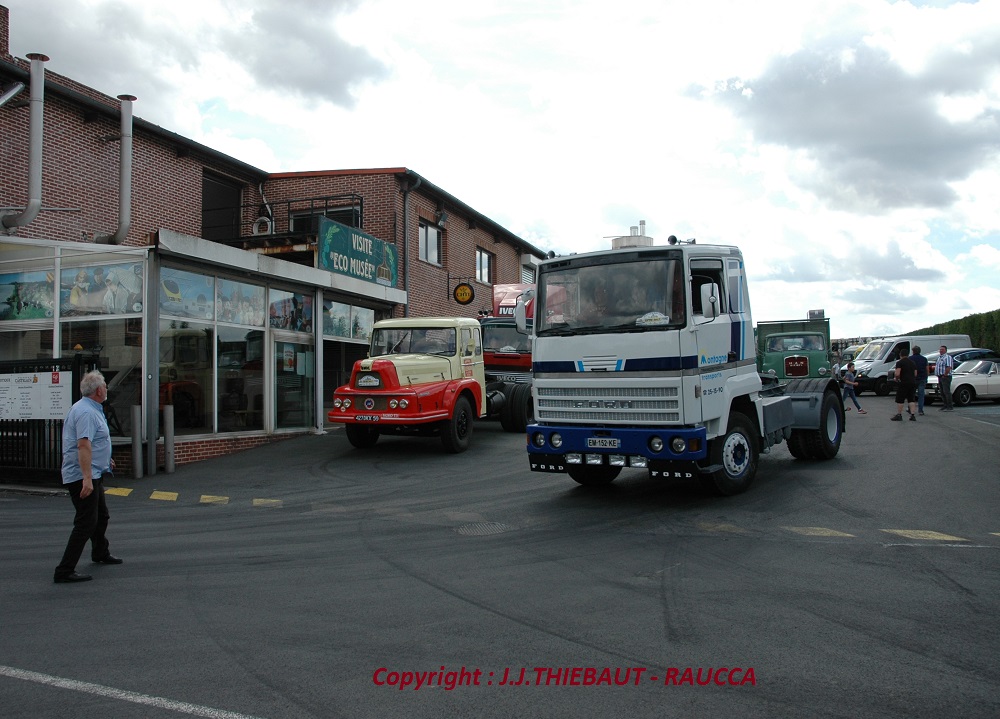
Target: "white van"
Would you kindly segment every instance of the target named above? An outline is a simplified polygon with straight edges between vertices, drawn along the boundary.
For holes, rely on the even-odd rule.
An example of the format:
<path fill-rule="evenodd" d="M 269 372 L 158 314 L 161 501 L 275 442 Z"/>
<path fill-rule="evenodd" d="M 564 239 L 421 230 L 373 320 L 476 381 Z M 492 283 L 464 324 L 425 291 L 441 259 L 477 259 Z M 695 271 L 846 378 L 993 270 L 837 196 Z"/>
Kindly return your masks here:
<path fill-rule="evenodd" d="M 949 335 L 909 335 L 883 338 L 872 340 L 857 356 L 854 360 L 858 384 L 856 392 L 873 391 L 881 397 L 889 393 L 888 379 L 894 374 L 895 365 L 899 358 L 899 352 L 904 349 L 908 356 L 913 345 L 919 346 L 923 354 L 939 349 L 941 345 L 955 348 L 972 346 L 969 334 L 951 334 Z"/>

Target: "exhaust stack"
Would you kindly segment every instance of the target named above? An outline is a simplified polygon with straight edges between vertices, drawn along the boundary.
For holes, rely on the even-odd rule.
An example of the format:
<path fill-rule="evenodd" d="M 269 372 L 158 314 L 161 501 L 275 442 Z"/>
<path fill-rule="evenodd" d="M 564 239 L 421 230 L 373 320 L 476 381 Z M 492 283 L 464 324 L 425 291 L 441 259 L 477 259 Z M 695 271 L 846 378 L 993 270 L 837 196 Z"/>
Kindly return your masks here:
<path fill-rule="evenodd" d="M 43 115 L 44 109 L 44 63 L 50 59 L 43 54 L 31 53 L 26 56 L 31 61 L 30 72 L 30 105 L 28 201 L 24 211 L 20 213 L 4 215 L 0 220 L 4 228 L 10 229 L 27 225 L 36 218 L 41 208 L 42 180 Z"/>

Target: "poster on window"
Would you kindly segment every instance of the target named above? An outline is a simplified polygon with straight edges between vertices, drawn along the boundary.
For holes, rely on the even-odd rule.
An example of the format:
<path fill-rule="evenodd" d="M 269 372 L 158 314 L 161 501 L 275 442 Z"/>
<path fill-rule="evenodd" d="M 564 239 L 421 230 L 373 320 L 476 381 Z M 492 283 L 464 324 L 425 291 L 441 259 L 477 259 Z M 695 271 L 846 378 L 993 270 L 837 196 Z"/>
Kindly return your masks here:
<path fill-rule="evenodd" d="M 296 358 L 295 345 L 290 343 L 286 343 L 283 345 L 282 358 L 282 363 L 283 371 L 292 373 L 296 372 Z"/>
<path fill-rule="evenodd" d="M 311 295 L 302 294 L 272 289 L 270 293 L 269 316 L 269 326 L 273 328 L 304 332 L 312 332 L 313 310 L 313 299 Z"/>
<path fill-rule="evenodd" d="M 217 321 L 244 325 L 263 326 L 265 313 L 265 291 L 263 287 L 221 278 L 217 279 L 216 301 Z"/>
<path fill-rule="evenodd" d="M 63 317 L 87 315 L 130 314 L 141 313 L 143 308 L 143 271 L 141 262 L 120 264 L 91 266 L 63 269 L 60 278 L 60 312 Z"/>
<path fill-rule="evenodd" d="M 367 343 L 370 339 L 375 319 L 375 312 L 373 309 L 353 306 L 352 327 L 352 331 L 351 336 L 356 339 L 363 340 Z"/>
<path fill-rule="evenodd" d="M 347 338 L 351 337 L 351 305 L 332 301 L 324 300 L 323 325 L 323 334 L 326 336 Z"/>
<path fill-rule="evenodd" d="M 160 273 L 159 304 L 161 314 L 178 317 L 206 320 L 213 320 L 215 312 L 214 306 L 215 300 L 215 277 L 166 267 L 162 267 Z"/>
<path fill-rule="evenodd" d="M 52 318 L 54 314 L 54 271 L 37 271 L 6 274 L 0 274 L 0 321 L 29 320 Z"/>

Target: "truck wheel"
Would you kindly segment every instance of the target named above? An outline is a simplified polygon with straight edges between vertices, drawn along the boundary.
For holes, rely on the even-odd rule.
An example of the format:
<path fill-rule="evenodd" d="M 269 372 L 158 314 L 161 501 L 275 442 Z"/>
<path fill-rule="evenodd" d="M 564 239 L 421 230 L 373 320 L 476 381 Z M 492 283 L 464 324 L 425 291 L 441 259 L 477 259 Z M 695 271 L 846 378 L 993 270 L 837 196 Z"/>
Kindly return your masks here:
<path fill-rule="evenodd" d="M 567 465 L 567 471 L 571 478 L 581 485 L 588 486 L 604 486 L 609 484 L 614 481 L 620 473 L 621 467 L 589 465 Z"/>
<path fill-rule="evenodd" d="M 809 454 L 806 441 L 805 432 L 802 430 L 792 430 L 791 435 L 787 442 L 789 452 L 795 459 L 804 459 L 808 458 Z"/>
<path fill-rule="evenodd" d="M 500 418 L 501 426 L 506 432 L 519 433 L 524 432 L 526 427 L 530 420 L 532 411 L 530 385 L 524 384 L 516 384 L 511 386 L 507 394 L 506 402 L 501 411 Z"/>
<path fill-rule="evenodd" d="M 375 445 L 379 437 L 379 431 L 371 427 L 361 425 L 347 424 L 345 428 L 346 435 L 351 445 L 360 449 L 366 449 Z"/>
<path fill-rule="evenodd" d="M 461 453 L 468 449 L 473 430 L 474 416 L 468 399 L 463 396 L 457 399 L 450 419 L 445 421 L 441 434 L 442 442 L 447 452 L 454 453 Z"/>
<path fill-rule="evenodd" d="M 702 481 L 710 490 L 722 495 L 733 495 L 747 490 L 753 482 L 756 473 L 759 457 L 758 438 L 753 426 L 747 417 L 741 413 L 734 412 L 730 414 L 727 433 L 722 437 L 712 440 L 710 446 L 710 460 L 713 465 L 721 465 L 720 469 L 709 475 L 703 475 Z"/>
<path fill-rule="evenodd" d="M 877 396 L 887 396 L 889 393 L 889 386 L 886 378 L 882 377 L 877 379 L 874 386 L 874 391 Z"/>
<path fill-rule="evenodd" d="M 820 409 L 820 427 L 816 430 L 810 430 L 805 433 L 806 443 L 810 457 L 819 460 L 828 460 L 834 458 L 839 452 L 843 431 L 843 416 L 837 394 L 828 390 L 824 394 Z"/>
<path fill-rule="evenodd" d="M 957 406 L 966 406 L 970 404 L 975 397 L 975 392 L 970 386 L 964 385 L 966 386 L 961 386 L 953 392 L 953 403 Z"/>

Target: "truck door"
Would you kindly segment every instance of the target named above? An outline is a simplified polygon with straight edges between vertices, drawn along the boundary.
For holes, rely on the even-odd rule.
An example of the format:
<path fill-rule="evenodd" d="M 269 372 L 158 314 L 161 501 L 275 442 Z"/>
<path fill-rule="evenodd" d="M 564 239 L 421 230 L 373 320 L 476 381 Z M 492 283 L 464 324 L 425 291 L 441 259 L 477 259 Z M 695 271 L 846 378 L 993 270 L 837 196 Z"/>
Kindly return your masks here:
<path fill-rule="evenodd" d="M 719 418 L 726 410 L 725 384 L 728 379 L 736 373 L 736 360 L 740 349 L 733 347 L 733 324 L 729 312 L 729 297 L 721 259 L 693 258 L 690 262 L 692 323 L 697 341 L 697 361 L 699 373 L 694 379 L 692 403 L 695 407 L 700 403 L 703 421 L 708 422 Z M 711 308 L 702 307 L 702 287 L 707 284 L 717 287 L 716 297 L 717 317 L 711 318 Z"/>

